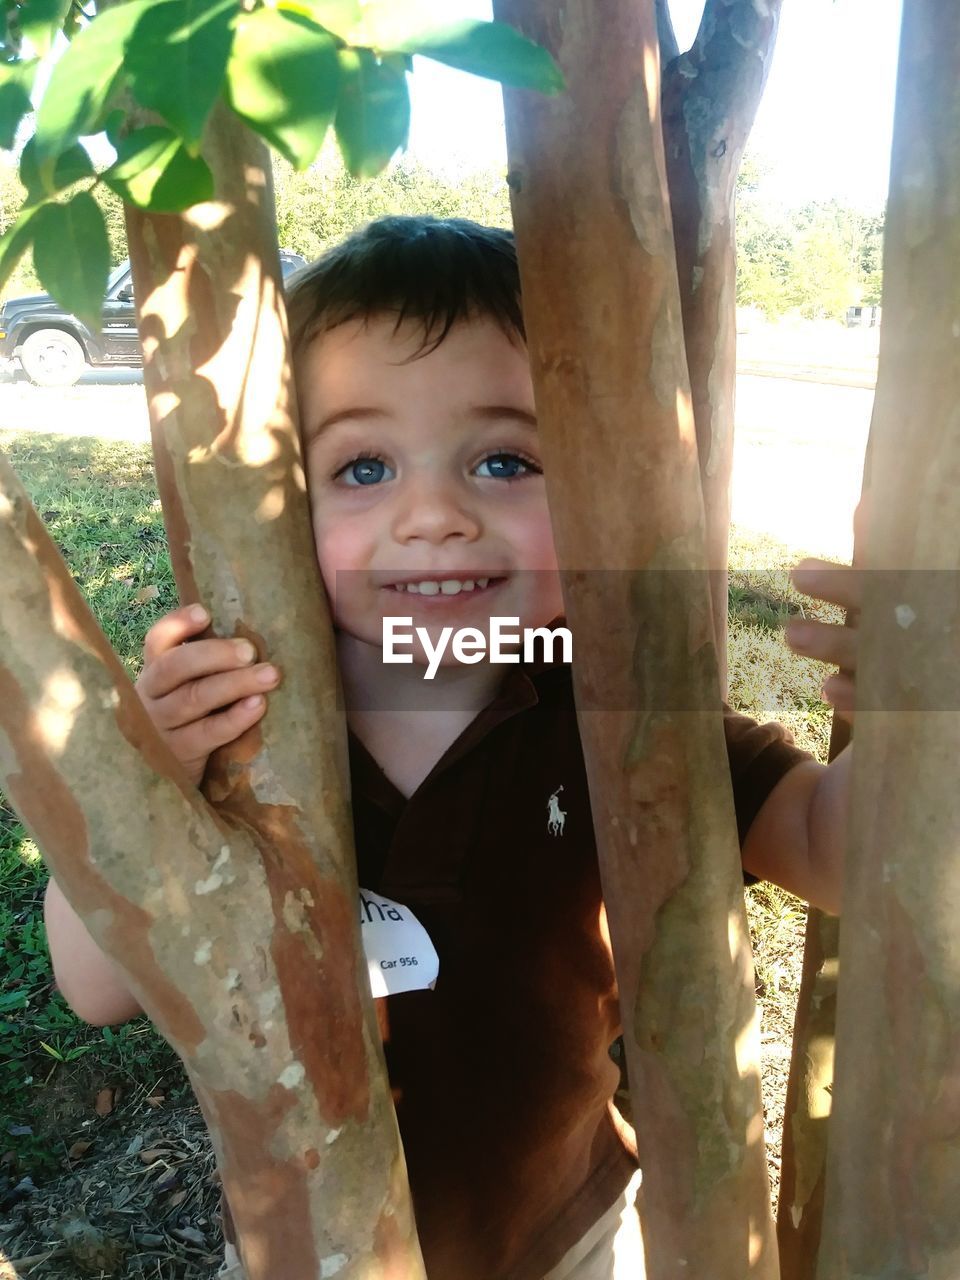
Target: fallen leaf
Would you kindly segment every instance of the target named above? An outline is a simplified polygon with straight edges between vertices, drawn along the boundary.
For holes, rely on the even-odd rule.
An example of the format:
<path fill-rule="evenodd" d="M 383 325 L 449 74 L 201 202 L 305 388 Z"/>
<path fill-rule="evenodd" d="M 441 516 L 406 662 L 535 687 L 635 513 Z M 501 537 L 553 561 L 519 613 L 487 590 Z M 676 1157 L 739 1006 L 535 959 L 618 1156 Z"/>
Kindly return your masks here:
<path fill-rule="evenodd" d="M 121 580 L 122 584 L 128 588 L 134 586 L 134 580 L 132 577 L 128 577 Z"/>
<path fill-rule="evenodd" d="M 163 1149 L 155 1148 L 150 1148 L 140 1152 L 139 1157 L 142 1162 L 148 1165 L 153 1163 L 167 1154 Z"/>
<path fill-rule="evenodd" d="M 115 1092 L 113 1088 L 109 1087 L 105 1087 L 97 1093 L 95 1103 L 95 1111 L 100 1117 L 105 1117 L 112 1113 L 114 1108 Z"/>
<path fill-rule="evenodd" d="M 144 1145 L 144 1138 L 142 1134 L 137 1134 L 131 1141 L 126 1150 L 125 1155 L 130 1156 L 138 1153 Z"/>
<path fill-rule="evenodd" d="M 155 599 L 159 596 L 160 592 L 158 587 L 154 585 L 150 585 L 139 590 L 133 597 L 133 603 L 138 604 L 143 604 L 151 601 Z"/>
<path fill-rule="evenodd" d="M 165 1101 L 165 1095 L 161 1094 L 156 1094 L 147 1097 L 145 1100 L 147 1105 L 154 1108 L 161 1106 Z"/>
<path fill-rule="evenodd" d="M 186 1198 L 187 1194 L 186 1190 L 180 1189 L 171 1194 L 167 1202 L 171 1207 L 175 1207 L 181 1204 Z"/>
<path fill-rule="evenodd" d="M 118 1271 L 125 1250 L 123 1244 L 92 1225 L 83 1212 L 71 1212 L 63 1216 L 56 1225 L 55 1229 L 68 1249 L 73 1259 L 82 1270 L 105 1276 L 111 1276 Z"/>
<path fill-rule="evenodd" d="M 94 1144 L 90 1140 L 78 1140 L 72 1144 L 67 1153 L 67 1157 L 68 1161 L 75 1161 L 80 1159 L 90 1148 Z"/>
<path fill-rule="evenodd" d="M 199 1247 L 204 1247 L 206 1244 L 206 1238 L 201 1232 L 192 1227 L 187 1226 L 182 1228 L 173 1228 L 171 1234 L 177 1238 L 187 1243 L 193 1244 Z"/>

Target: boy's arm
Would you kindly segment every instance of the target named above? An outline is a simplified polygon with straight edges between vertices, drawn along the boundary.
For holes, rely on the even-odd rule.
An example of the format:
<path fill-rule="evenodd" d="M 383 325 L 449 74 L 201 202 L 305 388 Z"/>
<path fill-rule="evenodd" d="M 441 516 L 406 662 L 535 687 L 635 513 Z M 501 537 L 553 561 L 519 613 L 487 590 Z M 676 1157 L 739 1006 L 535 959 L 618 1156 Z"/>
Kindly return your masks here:
<path fill-rule="evenodd" d="M 140 1005 L 130 992 L 119 968 L 99 948 L 76 913 L 66 900 L 56 882 L 51 878 L 46 891 L 44 912 L 47 937 L 57 986 L 64 998 L 77 1015 L 87 1022 L 100 1026 L 123 1022 L 143 1012 Z"/>
<path fill-rule="evenodd" d="M 815 906 L 836 915 L 840 910 L 853 746 L 847 747 L 828 767 L 814 761 L 802 762 L 789 771 L 772 791 L 752 823 L 742 844 L 743 869 L 760 878 L 775 882 Z"/>
<path fill-rule="evenodd" d="M 743 869 L 761 878 L 770 880 L 834 915 L 840 912 L 850 797 L 853 746 L 848 746 L 827 767 L 812 761 L 801 763 L 787 773 L 770 794 L 746 834 L 742 850 Z M 832 624 L 811 619 L 793 620 L 787 627 L 786 641 L 796 653 L 838 666 L 839 672 L 826 680 L 823 693 L 841 717 L 853 721 L 854 684 L 857 661 L 857 619 L 862 597 L 862 574 L 854 568 L 817 560 L 805 560 L 793 570 L 794 585 L 813 598 L 842 606 L 848 613 L 844 624 Z M 866 521 L 865 506 L 861 504 L 857 520 Z"/>

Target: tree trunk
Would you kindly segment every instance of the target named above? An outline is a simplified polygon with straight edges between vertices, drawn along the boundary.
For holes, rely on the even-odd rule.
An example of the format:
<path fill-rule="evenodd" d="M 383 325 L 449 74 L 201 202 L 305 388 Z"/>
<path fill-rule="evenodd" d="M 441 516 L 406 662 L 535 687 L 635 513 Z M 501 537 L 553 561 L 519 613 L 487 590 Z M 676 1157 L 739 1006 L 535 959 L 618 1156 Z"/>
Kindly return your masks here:
<path fill-rule="evenodd" d="M 727 567 L 733 456 L 736 365 L 736 287 L 735 198 L 737 173 L 770 67 L 779 23 L 780 0 L 707 0 L 698 34 L 690 51 L 678 56 L 665 0 L 658 0 L 657 11 L 663 67 L 662 103 L 664 139 L 687 358 L 697 436 L 706 522 L 706 543 L 722 689 L 726 690 Z"/>
<path fill-rule="evenodd" d="M 833 1096 L 839 956 L 840 919 L 811 907 L 808 911 L 802 977 L 795 1018 L 790 1074 L 786 1098 L 781 1151 L 781 1174 L 777 1226 L 782 1280 L 815 1280 L 822 1232 L 829 1124 Z M 831 761 L 845 749 L 851 740 L 850 723 L 834 715 L 829 751 Z M 863 550 L 862 520 L 856 519 L 854 565 L 861 566 Z M 860 501 L 863 505 L 869 487 L 871 445 L 868 439 Z M 859 612 L 847 611 L 847 625 L 860 626 Z"/>
<path fill-rule="evenodd" d="M 182 1058 L 210 1128 L 248 1280 L 423 1277 L 399 1140 L 360 942 L 344 731 L 338 704 L 333 638 L 313 551 L 296 422 L 266 155 L 225 111 L 213 120 L 204 147 L 217 183 L 217 199 L 178 217 L 133 215 L 130 237 L 158 474 L 173 559 L 183 600 L 203 599 L 218 634 L 248 636 L 285 674 L 264 721 L 213 763 L 201 798 L 163 745 L 9 468 L 0 472 L 0 561 L 5 567 L 0 622 L 0 780 L 94 938 L 124 969 L 134 994 Z"/>
<path fill-rule="evenodd" d="M 960 395 L 960 153 L 957 146 L 960 121 L 960 11 L 953 0 L 906 0 L 904 12 L 884 268 L 884 320 L 871 450 L 871 518 L 864 551 L 868 576 L 862 611 L 851 834 L 841 937 L 836 1086 L 831 1124 L 820 1280 L 847 1280 L 867 1276 L 923 1276 L 928 1280 L 953 1280 L 960 1272 L 960 941 L 956 925 L 960 907 L 960 795 L 954 774 L 960 751 L 960 675 L 955 644 L 960 628 L 960 487 L 960 436 L 956 424 Z"/>
<path fill-rule="evenodd" d="M 659 115 L 660 90 L 653 1 L 499 0 L 496 13 L 551 49 L 567 77 L 568 92 L 554 99 L 507 94 L 508 151 L 526 319 L 551 507 L 574 645 L 576 694 L 625 1026 L 625 1044 L 644 1180 L 640 1203 L 649 1280 L 737 1280 L 778 1275 L 763 1143 L 752 967 L 743 903 L 740 861 L 722 727 L 695 435 L 686 369 Z"/>
<path fill-rule="evenodd" d="M 810 906 L 808 912 L 802 976 L 794 1029 L 791 1068 L 786 1098 L 781 1153 L 781 1176 L 777 1228 L 782 1280 L 814 1280 L 821 1237 L 828 1130 L 833 1090 L 839 931 L 839 920 Z"/>

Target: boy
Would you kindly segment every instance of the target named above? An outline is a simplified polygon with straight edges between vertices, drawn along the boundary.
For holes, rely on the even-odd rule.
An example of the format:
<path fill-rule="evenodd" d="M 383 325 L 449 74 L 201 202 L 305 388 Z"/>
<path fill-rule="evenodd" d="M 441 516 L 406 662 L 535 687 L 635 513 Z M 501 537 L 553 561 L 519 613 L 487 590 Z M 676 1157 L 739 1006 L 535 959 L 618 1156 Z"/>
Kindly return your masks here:
<path fill-rule="evenodd" d="M 620 1030 L 616 985 L 605 933 L 597 861 L 568 666 L 463 664 L 447 651 L 432 682 L 423 679 L 427 657 L 419 641 L 410 665 L 384 664 L 383 617 L 408 616 L 435 641 L 441 626 L 488 628 L 491 615 L 520 618 L 520 628 L 549 625 L 562 607 L 539 452 L 514 249 L 510 233 L 455 220 L 388 218 L 366 227 L 300 274 L 290 288 L 289 311 L 316 549 L 334 614 L 349 730 L 355 830 L 361 886 L 413 909 L 440 955 L 437 987 L 387 997 L 385 1046 L 428 1273 L 435 1280 L 569 1280 L 642 1275 L 642 1246 L 632 1205 L 638 1180 L 631 1135 L 612 1105 L 620 1076 L 608 1053 Z M 784 730 L 727 712 L 725 722 L 745 871 L 774 880 L 827 910 L 837 911 L 850 753 L 825 769 L 793 746 Z M 138 691 L 157 726 L 198 784 L 210 753 L 258 721 L 280 675 L 234 639 L 191 640 L 209 621 L 201 610 L 181 608 L 150 629 Z M 140 1009 L 52 883 L 46 900 L 49 939 L 60 989 L 81 1016 L 102 1024 L 132 1016 Z M 852 631 L 807 622 L 803 651 L 853 670 Z M 853 605 L 854 579 L 809 566 L 804 589 Z M 833 697 L 849 703 L 849 677 L 841 677 Z"/>

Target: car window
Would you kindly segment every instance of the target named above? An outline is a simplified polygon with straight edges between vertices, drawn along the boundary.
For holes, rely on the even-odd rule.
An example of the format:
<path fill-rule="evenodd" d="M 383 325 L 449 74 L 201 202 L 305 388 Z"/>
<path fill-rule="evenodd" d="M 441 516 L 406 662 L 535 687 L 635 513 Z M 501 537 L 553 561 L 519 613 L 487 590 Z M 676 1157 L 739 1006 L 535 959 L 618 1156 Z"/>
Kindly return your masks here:
<path fill-rule="evenodd" d="M 125 290 L 130 290 L 130 296 L 122 300 L 132 301 L 132 272 L 128 271 L 127 273 L 116 281 L 112 289 L 108 291 L 107 300 L 114 301 L 120 300 L 120 295 Z"/>

